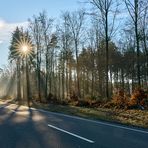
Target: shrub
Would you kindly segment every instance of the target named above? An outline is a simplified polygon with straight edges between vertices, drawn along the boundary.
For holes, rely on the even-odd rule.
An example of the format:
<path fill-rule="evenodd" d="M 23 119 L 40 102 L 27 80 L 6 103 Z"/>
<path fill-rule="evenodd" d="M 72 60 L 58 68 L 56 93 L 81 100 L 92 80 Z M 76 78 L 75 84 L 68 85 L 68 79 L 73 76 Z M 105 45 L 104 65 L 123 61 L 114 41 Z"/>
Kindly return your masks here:
<path fill-rule="evenodd" d="M 122 89 L 118 91 L 117 94 L 114 95 L 113 98 L 111 105 L 113 103 L 114 104 L 116 108 L 127 108 L 128 106 L 129 101 L 128 96 L 124 93 L 124 89 L 123 91 Z"/>
<path fill-rule="evenodd" d="M 148 96 L 147 92 L 140 88 L 136 88 L 138 89 L 135 89 L 132 95 L 129 103 L 129 107 L 132 108 L 132 107 L 135 108 L 144 107 L 148 107 Z"/>

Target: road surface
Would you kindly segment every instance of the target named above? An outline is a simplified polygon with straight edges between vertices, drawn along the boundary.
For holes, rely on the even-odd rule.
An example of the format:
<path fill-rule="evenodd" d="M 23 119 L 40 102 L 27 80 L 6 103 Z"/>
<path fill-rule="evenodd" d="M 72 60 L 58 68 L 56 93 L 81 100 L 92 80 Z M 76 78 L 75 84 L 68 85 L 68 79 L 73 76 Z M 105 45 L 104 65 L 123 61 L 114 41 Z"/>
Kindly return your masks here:
<path fill-rule="evenodd" d="M 0 148 L 148 148 L 148 130 L 139 129 L 106 122 L 89 120 L 77 117 L 60 114 L 56 113 L 48 112 L 42 110 L 32 109 L 34 108 L 29 109 L 26 107 L 12 104 L 10 105 L 6 105 L 0 106 Z"/>

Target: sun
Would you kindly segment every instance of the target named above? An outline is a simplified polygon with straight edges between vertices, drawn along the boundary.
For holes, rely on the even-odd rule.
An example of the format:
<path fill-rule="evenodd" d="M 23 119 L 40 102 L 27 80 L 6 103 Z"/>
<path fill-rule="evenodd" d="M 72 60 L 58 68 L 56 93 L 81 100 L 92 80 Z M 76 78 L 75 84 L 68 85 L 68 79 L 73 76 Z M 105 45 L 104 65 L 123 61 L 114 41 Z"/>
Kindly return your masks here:
<path fill-rule="evenodd" d="M 29 39 L 25 37 L 21 37 L 18 41 L 18 39 L 16 39 L 16 42 L 13 47 L 16 49 L 16 55 L 21 57 L 24 58 L 22 57 L 32 56 L 33 55 L 33 51 L 32 48 L 33 50 L 33 45 L 31 41 L 30 39 L 29 41 Z"/>
<path fill-rule="evenodd" d="M 27 45 L 23 45 L 21 49 L 22 51 L 23 52 L 25 53 L 23 54 L 27 54 L 29 50 L 29 47 Z"/>

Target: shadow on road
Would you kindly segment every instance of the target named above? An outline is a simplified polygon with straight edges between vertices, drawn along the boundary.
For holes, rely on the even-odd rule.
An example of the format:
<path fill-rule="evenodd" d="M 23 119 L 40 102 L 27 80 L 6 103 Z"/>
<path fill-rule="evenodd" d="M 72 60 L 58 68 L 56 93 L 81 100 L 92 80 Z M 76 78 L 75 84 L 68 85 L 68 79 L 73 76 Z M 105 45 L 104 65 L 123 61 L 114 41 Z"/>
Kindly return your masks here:
<path fill-rule="evenodd" d="M 58 138 L 58 136 L 53 134 L 54 133 L 50 134 L 47 130 L 49 130 L 46 124 L 46 119 L 38 113 L 35 112 L 35 114 L 30 108 L 24 107 L 22 107 L 19 105 L 12 106 L 14 105 L 11 106 L 6 108 L 0 109 L 0 144 L 2 148 L 40 148 L 55 147 L 56 144 L 57 146 L 56 140 L 55 142 L 54 137 Z M 47 139 L 47 137 L 49 138 L 51 139 Z"/>

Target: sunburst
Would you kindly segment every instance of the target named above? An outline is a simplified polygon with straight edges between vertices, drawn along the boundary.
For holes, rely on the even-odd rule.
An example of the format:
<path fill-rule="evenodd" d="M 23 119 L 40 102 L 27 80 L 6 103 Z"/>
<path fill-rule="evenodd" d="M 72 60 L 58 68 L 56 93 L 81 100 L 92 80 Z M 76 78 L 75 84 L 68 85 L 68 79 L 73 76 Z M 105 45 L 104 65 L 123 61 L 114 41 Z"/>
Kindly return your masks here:
<path fill-rule="evenodd" d="M 28 57 L 32 56 L 33 54 L 33 45 L 31 39 L 24 36 L 22 37 L 18 40 L 19 39 L 16 39 L 16 43 L 12 46 L 15 48 L 15 52 L 16 56 L 20 56 L 21 58 Z"/>

